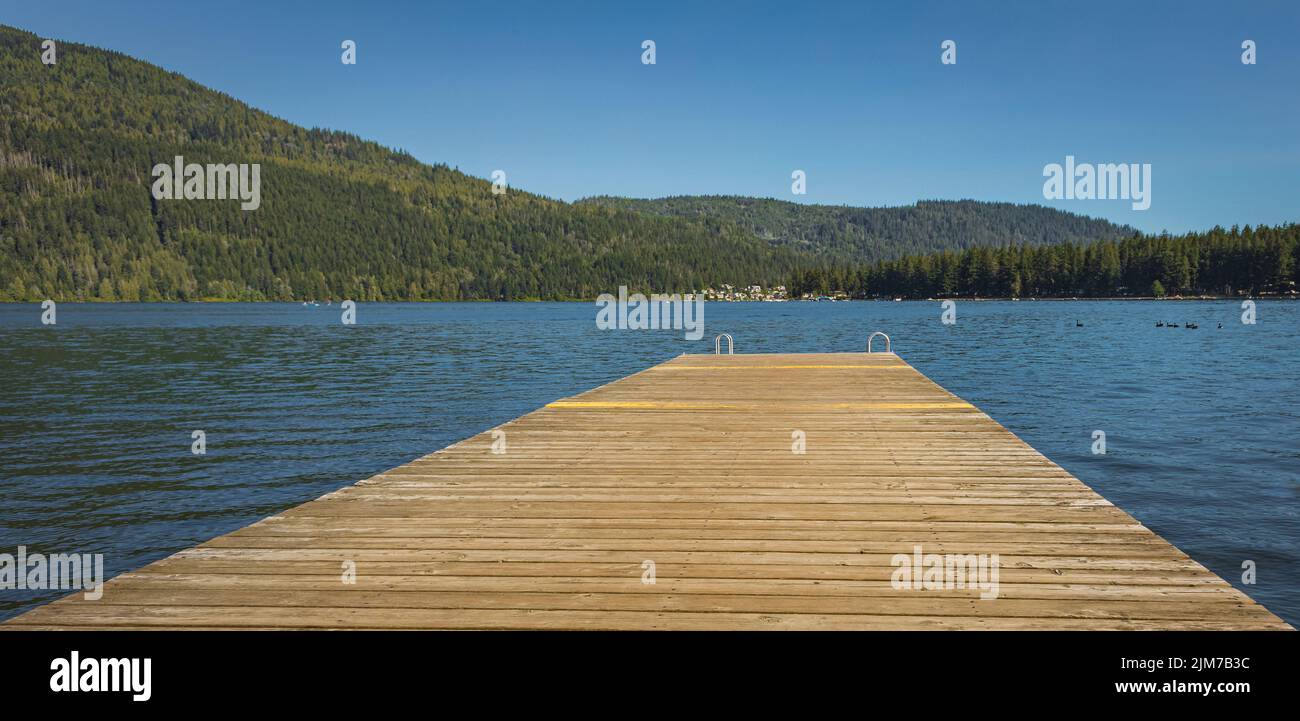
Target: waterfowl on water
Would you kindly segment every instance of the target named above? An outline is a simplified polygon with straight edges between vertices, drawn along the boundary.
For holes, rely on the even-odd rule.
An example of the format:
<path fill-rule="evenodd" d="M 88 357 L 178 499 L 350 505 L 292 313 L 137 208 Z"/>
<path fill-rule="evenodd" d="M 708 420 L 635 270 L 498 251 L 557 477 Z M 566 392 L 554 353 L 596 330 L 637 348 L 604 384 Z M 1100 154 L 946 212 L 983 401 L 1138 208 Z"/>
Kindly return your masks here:
<path fill-rule="evenodd" d="M 1165 323 L 1162 321 L 1157 321 L 1155 325 L 1157 326 L 1155 327 L 1164 327 Z"/>
<path fill-rule="evenodd" d="M 1083 327 L 1084 325 L 1081 321 L 1077 320 L 1076 321 L 1076 327 Z"/>
<path fill-rule="evenodd" d="M 1194 323 L 1187 323 L 1184 328 L 1192 329 L 1196 329 L 1199 327 L 1198 324 Z"/>

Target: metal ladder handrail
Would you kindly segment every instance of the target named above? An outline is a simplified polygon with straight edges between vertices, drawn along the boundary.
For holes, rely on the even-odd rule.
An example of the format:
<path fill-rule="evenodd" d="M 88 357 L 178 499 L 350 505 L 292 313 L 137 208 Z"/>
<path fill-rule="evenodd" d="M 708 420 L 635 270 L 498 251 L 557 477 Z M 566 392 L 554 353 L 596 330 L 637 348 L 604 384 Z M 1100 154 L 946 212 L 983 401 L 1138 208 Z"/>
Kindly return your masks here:
<path fill-rule="evenodd" d="M 727 333 L 722 333 L 715 337 L 715 354 L 721 354 L 721 339 L 725 337 L 728 342 L 728 354 L 734 354 L 734 341 L 731 335 Z"/>
<path fill-rule="evenodd" d="M 875 337 L 880 336 L 884 337 L 886 345 L 885 353 L 892 353 L 892 343 L 888 335 L 880 331 L 876 331 L 871 334 L 868 339 L 867 349 L 867 353 L 872 353 L 872 343 Z"/>

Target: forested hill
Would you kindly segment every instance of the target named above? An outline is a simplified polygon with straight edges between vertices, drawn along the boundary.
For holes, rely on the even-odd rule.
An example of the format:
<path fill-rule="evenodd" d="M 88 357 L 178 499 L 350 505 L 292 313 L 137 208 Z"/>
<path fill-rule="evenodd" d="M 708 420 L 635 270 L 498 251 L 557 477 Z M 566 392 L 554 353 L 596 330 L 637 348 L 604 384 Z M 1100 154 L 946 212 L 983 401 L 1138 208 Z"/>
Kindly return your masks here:
<path fill-rule="evenodd" d="M 857 265 L 931 250 L 1066 241 L 1089 242 L 1126 233 L 1107 223 L 1034 206 L 962 202 L 927 202 L 904 208 L 866 209 L 807 205 L 739 198 L 673 198 L 655 202 L 599 198 L 571 204 L 512 189 L 496 195 L 488 182 L 342 132 L 298 127 L 159 67 L 110 51 L 59 41 L 55 66 L 41 63 L 41 37 L 0 24 L 0 300 L 119 300 L 214 299 L 279 300 L 344 297 L 360 300 L 586 298 L 624 286 L 658 292 L 684 291 L 727 283 L 775 285 L 809 268 Z M 188 163 L 261 164 L 261 205 L 256 210 L 242 211 L 237 200 L 154 200 L 151 169 L 180 155 Z"/>
<path fill-rule="evenodd" d="M 490 184 L 443 165 L 427 166 L 406 155 L 344 133 L 300 128 L 174 74 L 122 54 L 59 41 L 55 66 L 42 65 L 40 37 L 0 25 L 0 300 L 73 299 L 293 299 L 346 297 L 358 300 L 504 298 L 589 298 L 623 284 L 663 292 L 692 289 L 725 282 L 773 284 L 795 267 L 795 256 L 725 222 L 658 217 L 625 210 L 563 203 L 513 189 L 494 196 Z M 261 207 L 244 212 L 236 200 L 153 201 L 150 169 L 178 155 L 192 163 L 261 163 Z"/>
<path fill-rule="evenodd" d="M 803 204 L 772 199 L 731 196 L 684 196 L 655 199 L 634 199 L 599 196 L 578 201 L 582 203 L 689 219 L 715 219 L 734 223 L 779 246 L 838 262 L 869 262 L 943 250 L 959 250 L 977 246 L 1042 245 L 1068 242 L 1080 243 L 1131 236 L 1133 228 L 1040 206 L 972 201 L 922 201 L 908 207 L 858 207 Z"/>

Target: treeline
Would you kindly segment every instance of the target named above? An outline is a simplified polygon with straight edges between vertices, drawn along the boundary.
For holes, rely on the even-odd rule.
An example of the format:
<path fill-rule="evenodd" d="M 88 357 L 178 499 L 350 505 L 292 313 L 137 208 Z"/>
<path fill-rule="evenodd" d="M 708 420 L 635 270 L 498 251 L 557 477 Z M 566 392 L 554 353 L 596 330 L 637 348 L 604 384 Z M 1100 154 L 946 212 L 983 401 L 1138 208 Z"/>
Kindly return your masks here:
<path fill-rule="evenodd" d="M 921 201 L 909 206 L 871 208 L 794 203 L 775 199 L 728 196 L 683 196 L 654 199 L 635 199 L 600 196 L 579 202 L 685 219 L 706 218 L 730 222 L 779 247 L 784 247 L 834 263 L 867 263 L 946 250 L 960 250 L 978 246 L 1035 245 L 1115 239 L 1131 235 L 1134 229 L 1042 206 L 972 201 Z"/>
<path fill-rule="evenodd" d="M 1300 281 L 1300 266 L 1296 262 L 1300 233 L 1300 224 L 1275 227 L 1214 228 L 1208 232 L 1177 236 L 1136 234 L 1125 239 L 1087 244 L 1065 243 L 1048 246 L 1005 245 L 1000 247 L 979 247 L 960 252 L 942 252 L 854 266 L 822 266 L 795 271 L 786 286 L 795 297 L 805 293 L 824 295 L 838 290 L 858 298 L 1005 297 L 1107 297 L 1211 294 L 1215 295 L 1291 293 Z"/>
<path fill-rule="evenodd" d="M 0 25 L 0 300 L 353 299 L 361 300 L 589 298 L 623 284 L 662 292 L 685 291 L 728 282 L 776 284 L 797 266 L 795 253 L 769 244 L 726 222 L 659 217 L 592 205 L 574 205 L 515 190 L 496 196 L 488 183 L 443 165 L 432 166 L 349 134 L 294 126 L 170 72 L 117 53 L 60 41 L 56 66 L 42 65 L 38 36 Z M 195 163 L 261 163 L 261 208 L 246 213 L 234 200 L 154 201 L 150 192 L 150 168 L 177 155 Z"/>

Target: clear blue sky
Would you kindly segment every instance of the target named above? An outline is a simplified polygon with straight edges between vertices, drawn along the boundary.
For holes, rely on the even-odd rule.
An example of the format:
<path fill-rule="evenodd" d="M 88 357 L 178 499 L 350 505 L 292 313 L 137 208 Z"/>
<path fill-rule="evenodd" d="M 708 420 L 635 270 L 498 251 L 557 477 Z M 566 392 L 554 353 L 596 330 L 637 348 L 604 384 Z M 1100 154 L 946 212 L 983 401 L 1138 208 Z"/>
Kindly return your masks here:
<path fill-rule="evenodd" d="M 47 36 L 110 48 L 158 64 L 298 124 L 346 130 L 481 177 L 504 168 L 512 186 L 568 200 L 591 195 L 743 194 L 831 204 L 900 205 L 926 198 L 965 198 L 1046 204 L 1155 231 L 1300 221 L 1300 3 L 1289 1 L 1075 2 L 1054 0 L 925 2 L 579 2 L 315 0 L 309 1 L 0 0 L 0 21 Z M 1137 213 L 1124 201 L 1045 201 L 1042 167 L 1069 154 L 1084 162 L 1152 163 L 1152 208 Z M 798 167 L 808 173 L 808 195 L 790 195 L 790 172 Z M 947 38 L 958 42 L 958 65 L 940 65 L 940 43 Z M 339 59 L 344 38 L 358 42 L 358 65 L 344 66 Z M 1240 63 L 1242 40 L 1257 41 L 1258 65 Z M 657 65 L 640 63 L 642 40 L 657 41 Z"/>

